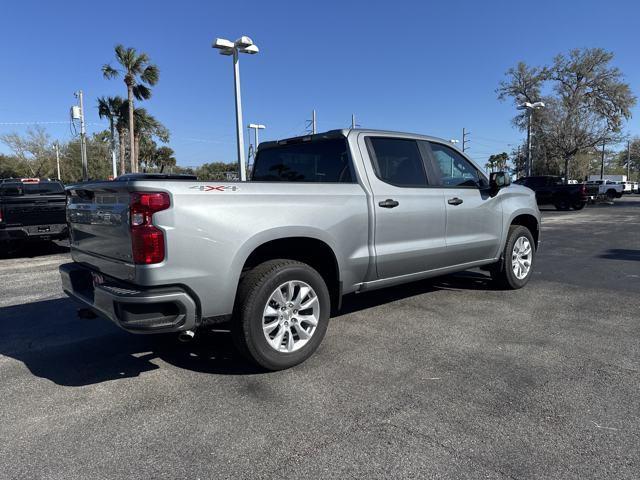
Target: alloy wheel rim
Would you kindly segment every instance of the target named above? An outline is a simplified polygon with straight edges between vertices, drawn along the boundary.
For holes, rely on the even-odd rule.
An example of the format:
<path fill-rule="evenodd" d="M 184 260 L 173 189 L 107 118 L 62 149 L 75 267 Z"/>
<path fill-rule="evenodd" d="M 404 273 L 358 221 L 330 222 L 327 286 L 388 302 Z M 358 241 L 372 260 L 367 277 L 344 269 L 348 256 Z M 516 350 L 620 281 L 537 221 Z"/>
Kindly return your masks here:
<path fill-rule="evenodd" d="M 527 277 L 530 271 L 532 263 L 532 247 L 528 238 L 523 236 L 518 238 L 514 244 L 512 255 L 512 269 L 515 276 L 520 280 L 522 280 Z"/>
<path fill-rule="evenodd" d="M 264 308 L 262 320 L 262 327 L 265 338 L 272 349 L 281 353 L 291 353 L 297 351 L 309 342 L 316 330 L 320 315 L 320 307 L 317 295 L 311 286 L 302 281 L 292 280 L 281 284 L 270 296 Z"/>

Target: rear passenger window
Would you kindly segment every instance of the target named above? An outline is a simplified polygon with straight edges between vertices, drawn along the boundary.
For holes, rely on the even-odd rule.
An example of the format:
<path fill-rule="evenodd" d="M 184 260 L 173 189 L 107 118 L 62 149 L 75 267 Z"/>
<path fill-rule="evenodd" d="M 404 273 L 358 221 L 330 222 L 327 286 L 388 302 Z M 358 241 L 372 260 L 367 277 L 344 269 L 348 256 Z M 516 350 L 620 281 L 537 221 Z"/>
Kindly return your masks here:
<path fill-rule="evenodd" d="M 377 137 L 369 137 L 367 140 L 374 168 L 377 176 L 386 183 L 401 187 L 422 187 L 427 186 L 427 178 L 422 157 L 416 141 L 408 139 Z"/>
<path fill-rule="evenodd" d="M 317 182 L 332 183 L 355 183 L 355 177 L 352 173 L 352 168 L 345 138 L 333 138 L 329 139 L 320 139 L 303 143 L 284 144 L 266 148 L 259 150 L 254 165 L 252 180 L 257 181 Z"/>

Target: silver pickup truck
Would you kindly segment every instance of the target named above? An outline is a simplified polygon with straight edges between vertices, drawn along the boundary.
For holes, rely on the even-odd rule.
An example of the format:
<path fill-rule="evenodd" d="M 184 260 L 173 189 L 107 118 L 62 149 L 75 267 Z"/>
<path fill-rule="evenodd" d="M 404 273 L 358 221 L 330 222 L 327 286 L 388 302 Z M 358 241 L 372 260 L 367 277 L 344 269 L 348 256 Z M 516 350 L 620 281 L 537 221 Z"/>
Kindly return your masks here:
<path fill-rule="evenodd" d="M 73 262 L 60 267 L 64 291 L 84 304 L 84 312 L 107 317 L 131 333 L 177 332 L 192 337 L 197 329 L 228 321 L 237 347 L 250 359 L 268 370 L 284 369 L 306 360 L 317 348 L 325 335 L 331 311 L 338 311 L 344 294 L 376 289 L 481 266 L 505 289 L 521 288 L 529 281 L 540 236 L 540 215 L 533 190 L 511 184 L 509 176 L 499 171 L 488 178 L 472 160 L 443 140 L 420 135 L 383 131 L 350 129 L 263 143 L 259 147 L 250 182 L 202 182 L 150 176 L 82 185 L 70 189 L 67 209 Z"/>

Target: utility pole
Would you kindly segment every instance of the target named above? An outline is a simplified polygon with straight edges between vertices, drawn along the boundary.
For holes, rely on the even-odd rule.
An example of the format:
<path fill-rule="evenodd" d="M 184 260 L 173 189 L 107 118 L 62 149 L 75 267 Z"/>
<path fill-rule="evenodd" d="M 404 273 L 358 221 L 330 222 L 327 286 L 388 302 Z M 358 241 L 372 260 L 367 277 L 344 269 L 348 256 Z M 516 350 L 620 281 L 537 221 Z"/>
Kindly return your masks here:
<path fill-rule="evenodd" d="M 86 135 L 85 122 L 83 102 L 83 93 L 81 89 L 74 94 L 79 101 L 79 109 L 80 131 L 81 152 L 82 164 L 82 175 L 83 181 L 88 181 L 88 162 L 86 148 Z"/>
<path fill-rule="evenodd" d="M 56 155 L 57 175 L 58 180 L 61 180 L 60 166 L 59 149 L 59 145 L 57 141 L 56 141 L 55 145 L 54 143 Z"/>
<path fill-rule="evenodd" d="M 601 166 L 600 179 L 603 180 L 604 178 L 605 158 L 605 147 L 606 141 L 607 140 L 603 139 L 602 147 L 601 162 Z"/>
<path fill-rule="evenodd" d="M 462 136 L 462 151 L 464 152 L 468 149 L 467 147 L 467 143 L 471 143 L 469 142 L 471 141 L 466 138 L 471 134 L 464 128 L 463 127 Z"/>
<path fill-rule="evenodd" d="M 316 112 L 315 108 L 312 112 L 312 116 L 311 120 L 307 120 L 307 129 L 311 128 L 311 134 L 316 134 L 317 132 L 317 121 Z"/>

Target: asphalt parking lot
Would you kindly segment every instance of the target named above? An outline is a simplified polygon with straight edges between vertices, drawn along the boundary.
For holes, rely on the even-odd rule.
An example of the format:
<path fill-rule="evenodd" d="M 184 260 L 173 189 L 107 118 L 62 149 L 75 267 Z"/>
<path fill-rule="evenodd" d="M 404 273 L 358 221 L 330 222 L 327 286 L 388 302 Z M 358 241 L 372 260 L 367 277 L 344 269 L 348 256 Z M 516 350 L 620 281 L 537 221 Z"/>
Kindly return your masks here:
<path fill-rule="evenodd" d="M 174 339 L 129 335 L 104 320 L 79 320 L 74 305 L 61 293 L 56 267 L 69 259 L 64 247 L 5 256 L 0 263 L 0 478 L 487 478 L 638 479 L 640 471 L 640 196 L 620 198 L 613 206 L 593 206 L 579 212 L 544 211 L 543 242 L 531 284 L 519 291 L 496 291 L 482 273 L 471 272 L 346 298 L 342 315 L 333 319 L 321 350 L 300 367 L 277 373 L 260 373 L 235 355 L 227 333 L 208 334 L 191 344 L 178 344 Z"/>

